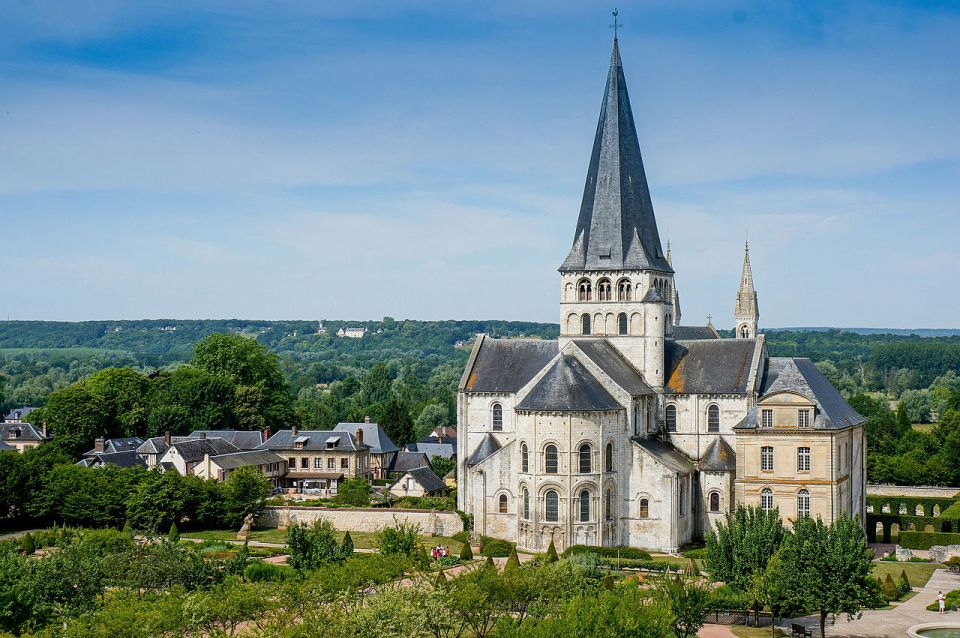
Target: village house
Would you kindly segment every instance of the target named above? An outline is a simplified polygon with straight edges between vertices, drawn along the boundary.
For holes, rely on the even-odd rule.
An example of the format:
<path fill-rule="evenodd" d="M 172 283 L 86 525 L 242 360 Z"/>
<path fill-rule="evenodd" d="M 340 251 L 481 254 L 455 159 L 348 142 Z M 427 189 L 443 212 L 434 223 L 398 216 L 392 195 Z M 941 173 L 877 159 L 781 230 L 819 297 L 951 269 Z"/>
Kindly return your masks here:
<path fill-rule="evenodd" d="M 363 442 L 363 429 L 357 430 L 357 435 L 348 432 L 330 431 L 301 431 L 295 426 L 288 430 L 281 430 L 266 440 L 257 450 L 272 450 L 287 461 L 287 473 L 282 486 L 300 493 L 313 493 L 325 495 L 335 494 L 341 481 L 348 478 L 358 477 L 369 479 L 371 475 L 369 446 Z"/>
<path fill-rule="evenodd" d="M 404 473 L 389 489 L 391 495 L 398 497 L 413 496 L 411 497 L 442 496 L 446 493 L 446 486 L 443 480 L 436 475 L 429 466 L 412 469 Z"/>
<path fill-rule="evenodd" d="M 380 425 L 376 423 L 372 423 L 369 416 L 366 416 L 363 423 L 339 423 L 335 426 L 334 431 L 354 434 L 356 438 L 369 446 L 371 477 L 375 479 L 387 478 L 388 470 L 400 449 L 389 437 Z"/>
<path fill-rule="evenodd" d="M 257 467 L 263 475 L 269 479 L 275 488 L 282 487 L 283 478 L 287 471 L 287 461 L 281 456 L 272 451 L 266 450 L 252 450 L 235 452 L 213 456 L 205 454 L 202 462 L 193 467 L 193 474 L 201 478 L 221 482 L 227 480 L 232 472 L 242 467 Z"/>
<path fill-rule="evenodd" d="M 9 448 L 22 453 L 25 449 L 37 447 L 43 442 L 49 439 L 46 435 L 45 428 L 38 429 L 30 423 L 18 421 L 0 423 L 0 441 Z"/>
<path fill-rule="evenodd" d="M 76 464 L 87 467 L 101 467 L 108 464 L 124 467 L 147 466 L 136 450 L 145 442 L 139 437 L 129 437 L 106 439 L 100 437 L 95 440 L 94 448 L 84 453 L 83 458 Z"/>
<path fill-rule="evenodd" d="M 190 438 L 172 443 L 160 458 L 159 465 L 166 470 L 175 470 L 182 476 L 193 474 L 194 467 L 204 459 L 206 455 L 214 456 L 224 454 L 239 452 L 238 448 L 224 439 L 217 437 L 207 437 L 202 434 L 200 438 Z"/>

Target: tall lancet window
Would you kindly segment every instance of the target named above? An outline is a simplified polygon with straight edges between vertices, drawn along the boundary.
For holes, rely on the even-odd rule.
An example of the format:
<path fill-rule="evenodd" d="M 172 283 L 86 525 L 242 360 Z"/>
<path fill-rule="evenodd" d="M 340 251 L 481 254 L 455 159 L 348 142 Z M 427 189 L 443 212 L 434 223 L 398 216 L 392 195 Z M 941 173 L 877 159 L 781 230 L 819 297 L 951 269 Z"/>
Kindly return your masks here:
<path fill-rule="evenodd" d="M 581 318 L 581 331 L 583 335 L 591 335 L 591 319 L 589 314 L 583 314 Z"/>

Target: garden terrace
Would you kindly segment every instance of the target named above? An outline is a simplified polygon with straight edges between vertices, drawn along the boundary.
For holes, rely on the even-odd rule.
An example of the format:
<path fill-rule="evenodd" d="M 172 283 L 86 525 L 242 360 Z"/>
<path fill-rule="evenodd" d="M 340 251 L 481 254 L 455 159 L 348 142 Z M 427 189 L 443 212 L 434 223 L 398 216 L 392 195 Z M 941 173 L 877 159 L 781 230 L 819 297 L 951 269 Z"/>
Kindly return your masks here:
<path fill-rule="evenodd" d="M 890 496 L 867 496 L 867 534 L 869 542 L 878 542 L 891 543 L 893 527 L 897 525 L 897 532 L 908 530 L 921 533 L 953 533 L 960 532 L 960 502 L 957 498 Z"/>

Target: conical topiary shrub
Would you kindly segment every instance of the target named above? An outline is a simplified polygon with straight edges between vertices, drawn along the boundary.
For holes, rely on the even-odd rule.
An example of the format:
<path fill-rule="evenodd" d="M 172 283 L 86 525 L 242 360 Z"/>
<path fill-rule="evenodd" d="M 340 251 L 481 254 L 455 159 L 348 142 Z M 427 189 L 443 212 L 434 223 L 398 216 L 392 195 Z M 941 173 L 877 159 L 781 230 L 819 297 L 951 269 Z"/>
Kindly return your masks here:
<path fill-rule="evenodd" d="M 891 601 L 897 600 L 899 596 L 897 587 L 893 579 L 890 574 L 887 574 L 883 582 L 883 592 L 886 598 Z"/>
<path fill-rule="evenodd" d="M 438 589 L 447 587 L 448 580 L 442 568 L 438 573 L 434 583 L 434 587 Z"/>
<path fill-rule="evenodd" d="M 168 534 L 168 539 L 171 543 L 175 543 L 179 542 L 180 536 L 179 530 L 177 525 L 175 521 L 171 525 Z"/>
<path fill-rule="evenodd" d="M 473 560 L 474 557 L 469 539 L 463 543 L 463 545 L 460 556 L 461 561 L 465 562 Z"/>
<path fill-rule="evenodd" d="M 28 556 L 34 554 L 36 550 L 36 546 L 32 533 L 28 532 L 22 536 L 20 540 L 20 546 L 21 550 L 24 554 Z"/>
<path fill-rule="evenodd" d="M 912 587 L 906 572 L 905 569 L 903 569 L 899 578 L 898 583 L 898 592 L 901 597 L 905 595 L 911 591 Z"/>
<path fill-rule="evenodd" d="M 546 558 L 547 562 L 555 562 L 559 560 L 559 559 L 553 538 L 551 540 L 547 550 Z"/>
<path fill-rule="evenodd" d="M 507 560 L 504 568 L 504 572 L 512 571 L 520 567 L 520 563 L 517 552 L 515 546 L 511 552 Z"/>
<path fill-rule="evenodd" d="M 495 564 L 493 559 L 491 555 L 486 557 L 485 566 L 488 567 L 496 569 L 495 568 Z"/>
<path fill-rule="evenodd" d="M 126 535 L 131 536 L 133 536 L 133 532 L 131 524 L 128 518 L 125 522 L 122 532 Z"/>
<path fill-rule="evenodd" d="M 347 531 L 344 536 L 341 547 L 342 552 L 345 558 L 349 558 L 354 552 L 354 545 L 349 531 Z"/>

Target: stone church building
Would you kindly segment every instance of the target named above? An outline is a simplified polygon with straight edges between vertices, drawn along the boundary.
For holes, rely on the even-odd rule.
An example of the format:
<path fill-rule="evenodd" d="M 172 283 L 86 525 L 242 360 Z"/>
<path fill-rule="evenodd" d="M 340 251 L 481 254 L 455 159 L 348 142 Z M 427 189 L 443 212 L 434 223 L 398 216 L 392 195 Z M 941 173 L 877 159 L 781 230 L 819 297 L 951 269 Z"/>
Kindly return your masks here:
<path fill-rule="evenodd" d="M 700 537 L 738 503 L 777 508 L 786 521 L 802 516 L 822 517 L 827 523 L 844 513 L 864 519 L 865 453 L 864 422 L 808 359 L 770 357 L 758 328 L 759 310 L 747 247 L 734 314 L 735 338 L 721 338 L 713 326 L 683 326 L 669 249 L 663 252 L 642 160 L 616 38 L 572 247 L 559 269 L 560 337 L 556 340 L 477 338 L 460 383 L 458 397 L 458 507 L 473 516 L 477 533 L 518 542 L 519 548 L 543 552 L 553 539 L 559 551 L 572 544 L 638 547 L 670 552 Z"/>

